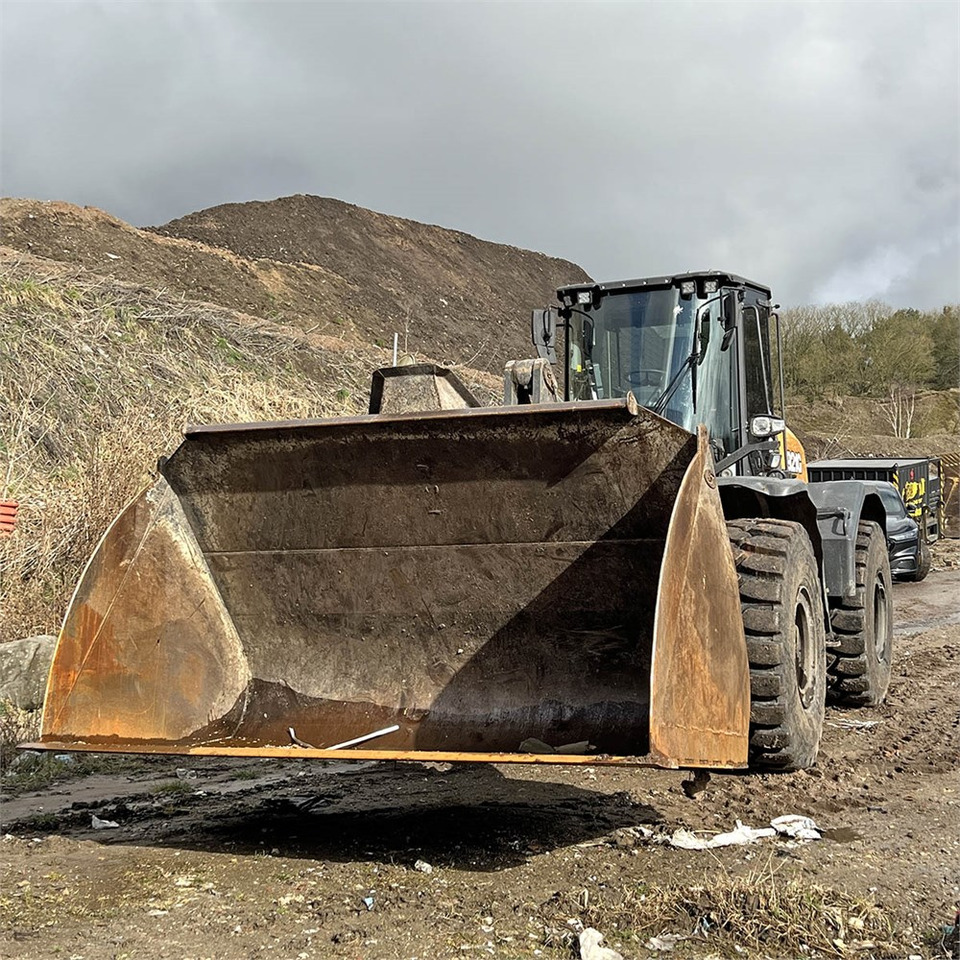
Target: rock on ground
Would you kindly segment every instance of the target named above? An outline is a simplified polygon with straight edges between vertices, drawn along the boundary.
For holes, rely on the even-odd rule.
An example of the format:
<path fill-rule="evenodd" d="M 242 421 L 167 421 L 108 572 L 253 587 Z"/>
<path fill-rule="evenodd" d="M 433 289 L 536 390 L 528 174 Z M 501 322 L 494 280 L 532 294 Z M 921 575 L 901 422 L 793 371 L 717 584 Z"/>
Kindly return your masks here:
<path fill-rule="evenodd" d="M 50 667 L 56 645 L 56 637 L 49 635 L 41 635 L 0 644 L 0 701 L 7 701 L 22 709 L 33 710 L 42 706 Z"/>

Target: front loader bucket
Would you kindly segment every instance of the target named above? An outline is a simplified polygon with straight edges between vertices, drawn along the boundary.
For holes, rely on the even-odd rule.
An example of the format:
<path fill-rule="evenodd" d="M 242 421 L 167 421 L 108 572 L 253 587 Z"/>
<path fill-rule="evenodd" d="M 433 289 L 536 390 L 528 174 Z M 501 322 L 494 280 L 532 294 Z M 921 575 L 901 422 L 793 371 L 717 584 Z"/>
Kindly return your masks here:
<path fill-rule="evenodd" d="M 545 762 L 645 762 L 665 765 L 740 766 L 746 764 L 747 670 L 733 563 L 716 492 L 707 481 L 712 464 L 707 442 L 639 407 L 628 399 L 196 428 L 161 466 L 161 479 L 129 505 L 105 534 L 76 589 L 61 632 L 45 703 L 41 745 L 51 749 L 253 755 Z M 330 753 L 330 748 L 386 729 L 360 746 Z M 658 612 L 658 592 L 670 599 Z"/>

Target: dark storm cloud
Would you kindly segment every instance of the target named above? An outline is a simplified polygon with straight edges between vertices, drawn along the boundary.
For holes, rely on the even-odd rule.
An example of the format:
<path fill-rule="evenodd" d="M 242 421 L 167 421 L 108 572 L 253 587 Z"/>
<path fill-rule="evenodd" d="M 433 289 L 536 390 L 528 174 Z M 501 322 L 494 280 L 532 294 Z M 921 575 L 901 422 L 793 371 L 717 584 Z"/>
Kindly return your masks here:
<path fill-rule="evenodd" d="M 135 223 L 157 223 L 214 203 L 304 192 L 330 196 L 572 259 L 603 279 L 717 265 L 768 281 L 783 302 L 878 296 L 921 307 L 958 300 L 958 9 L 955 3 L 348 4 L 306 3 L 32 3 L 3 6 L 2 192 L 97 205 Z"/>

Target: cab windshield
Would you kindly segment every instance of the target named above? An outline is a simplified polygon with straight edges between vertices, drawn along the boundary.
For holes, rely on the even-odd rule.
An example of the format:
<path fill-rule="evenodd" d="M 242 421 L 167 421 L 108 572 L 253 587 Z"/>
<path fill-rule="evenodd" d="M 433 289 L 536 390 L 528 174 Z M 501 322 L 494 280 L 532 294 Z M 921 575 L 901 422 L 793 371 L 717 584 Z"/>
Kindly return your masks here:
<path fill-rule="evenodd" d="M 631 391 L 639 403 L 652 409 L 660 405 L 660 414 L 693 433 L 698 423 L 706 423 L 716 444 L 725 452 L 737 448 L 737 406 L 734 349 L 721 347 L 723 331 L 718 321 L 720 304 L 693 297 L 681 297 L 676 286 L 655 289 L 607 293 L 598 304 L 574 305 L 569 320 L 567 362 L 569 399 L 576 400 L 619 398 Z M 697 369 L 697 407 L 694 411 L 690 358 L 698 336 L 698 309 L 702 320 L 708 310 L 712 315 L 705 327 L 707 342 L 701 342 L 702 356 Z"/>

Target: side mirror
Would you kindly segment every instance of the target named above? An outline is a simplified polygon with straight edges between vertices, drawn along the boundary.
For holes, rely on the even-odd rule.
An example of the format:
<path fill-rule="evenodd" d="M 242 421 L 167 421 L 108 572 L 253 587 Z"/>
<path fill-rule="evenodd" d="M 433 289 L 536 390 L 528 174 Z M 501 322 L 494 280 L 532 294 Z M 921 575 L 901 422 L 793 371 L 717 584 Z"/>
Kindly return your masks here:
<path fill-rule="evenodd" d="M 548 308 L 546 309 L 532 311 L 531 322 L 531 333 L 532 341 L 537 350 L 538 357 L 546 359 L 551 363 L 556 363 L 556 335 L 558 315 L 556 309 Z"/>
<path fill-rule="evenodd" d="M 738 291 L 733 291 L 724 295 L 722 302 L 722 309 L 721 322 L 725 331 L 721 346 L 722 351 L 727 350 L 737 330 L 741 326 L 743 310 Z"/>
<path fill-rule="evenodd" d="M 742 304 L 737 291 L 733 291 L 724 295 L 722 303 L 722 323 L 725 330 L 728 331 L 740 325 L 742 320 Z"/>

